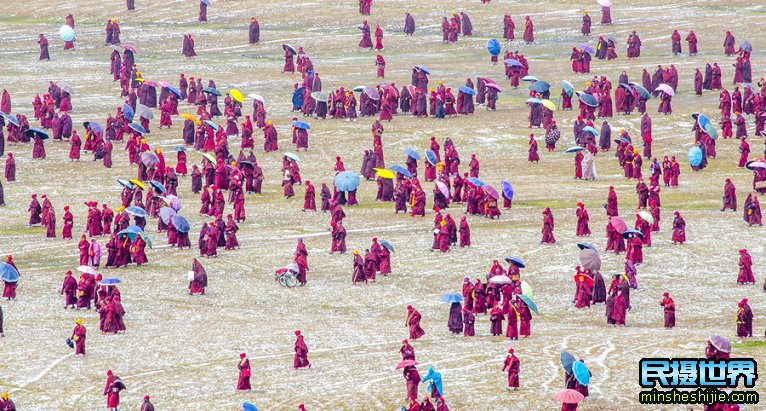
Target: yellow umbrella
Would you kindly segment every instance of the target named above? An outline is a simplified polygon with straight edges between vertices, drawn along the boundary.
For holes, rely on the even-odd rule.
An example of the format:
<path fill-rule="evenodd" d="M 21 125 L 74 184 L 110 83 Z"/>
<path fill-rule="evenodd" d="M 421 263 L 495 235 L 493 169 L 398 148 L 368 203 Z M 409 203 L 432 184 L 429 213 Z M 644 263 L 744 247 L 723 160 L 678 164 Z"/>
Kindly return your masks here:
<path fill-rule="evenodd" d="M 144 184 L 140 181 L 136 179 L 133 179 L 129 180 L 131 183 L 141 188 L 141 189 L 145 189 L 145 188 Z"/>
<path fill-rule="evenodd" d="M 396 175 L 391 171 L 387 169 L 376 168 L 372 169 L 375 170 L 376 174 L 381 177 L 387 179 L 393 179 Z"/>
<path fill-rule="evenodd" d="M 216 158 L 207 153 L 202 153 L 200 154 L 214 165 L 217 163 L 216 160 Z"/>
<path fill-rule="evenodd" d="M 187 120 L 193 121 L 194 123 L 198 125 L 201 124 L 201 121 L 197 119 L 192 115 L 185 113 L 180 114 L 181 117 Z"/>
<path fill-rule="evenodd" d="M 232 98 L 238 102 L 242 103 L 243 101 L 243 97 L 242 93 L 238 90 L 234 89 L 230 89 L 229 93 Z"/>
<path fill-rule="evenodd" d="M 556 111 L 556 107 L 554 103 L 552 101 L 545 99 L 546 100 L 541 100 L 542 105 L 552 111 Z"/>

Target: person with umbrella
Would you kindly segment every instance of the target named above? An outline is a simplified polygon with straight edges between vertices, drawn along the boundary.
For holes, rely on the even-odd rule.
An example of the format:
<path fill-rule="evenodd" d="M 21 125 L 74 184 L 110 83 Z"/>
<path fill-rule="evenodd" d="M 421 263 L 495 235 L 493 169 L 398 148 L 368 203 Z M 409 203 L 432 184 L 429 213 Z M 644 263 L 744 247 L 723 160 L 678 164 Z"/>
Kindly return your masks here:
<path fill-rule="evenodd" d="M 669 329 L 675 327 L 676 318 L 675 315 L 675 305 L 674 300 L 670 297 L 668 292 L 664 292 L 662 300 L 659 305 L 663 307 L 664 317 L 664 328 Z"/>
<path fill-rule="evenodd" d="M 520 385 L 519 380 L 520 364 L 520 360 L 515 356 L 514 349 L 510 348 L 506 357 L 502 371 L 508 373 L 507 388 L 509 390 L 517 390 Z"/>
<path fill-rule="evenodd" d="M 407 365 L 403 367 L 403 376 L 405 380 L 406 384 L 407 397 L 413 402 L 417 403 L 418 388 L 421 381 L 421 378 L 416 368 L 415 364 L 418 363 L 411 359 L 410 363 L 415 363 L 411 365 Z"/>

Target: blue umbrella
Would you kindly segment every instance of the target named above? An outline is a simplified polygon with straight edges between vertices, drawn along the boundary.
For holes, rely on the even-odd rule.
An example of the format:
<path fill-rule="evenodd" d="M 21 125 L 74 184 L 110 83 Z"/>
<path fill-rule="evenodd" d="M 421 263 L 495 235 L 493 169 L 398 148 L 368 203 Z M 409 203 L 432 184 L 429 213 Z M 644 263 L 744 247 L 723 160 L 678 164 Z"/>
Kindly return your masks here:
<path fill-rule="evenodd" d="M 283 155 L 288 158 L 294 161 L 299 162 L 300 162 L 300 158 L 295 154 L 290 152 L 285 152 Z"/>
<path fill-rule="evenodd" d="M 334 183 L 335 186 L 338 190 L 346 192 L 355 190 L 359 186 L 360 182 L 360 177 L 356 174 L 350 171 L 342 172 L 335 176 Z"/>
<path fill-rule="evenodd" d="M 541 100 L 537 98 L 530 98 L 526 100 L 525 103 L 534 104 L 540 104 L 541 102 Z"/>
<path fill-rule="evenodd" d="M 380 244 L 391 252 L 395 252 L 394 247 L 389 241 L 385 240 L 380 240 Z"/>
<path fill-rule="evenodd" d="M 419 154 L 418 154 L 416 150 L 409 148 L 405 148 L 404 151 L 408 156 L 416 160 L 420 160 L 421 158 Z"/>
<path fill-rule="evenodd" d="M 619 86 L 628 91 L 631 91 L 632 93 L 632 89 L 630 85 L 629 84 L 621 83 L 620 82 Z"/>
<path fill-rule="evenodd" d="M 133 233 L 135 234 L 144 232 L 142 231 L 144 230 L 135 225 L 131 225 L 119 233 Z"/>
<path fill-rule="evenodd" d="M 511 263 L 515 265 L 520 268 L 524 268 L 526 267 L 524 261 L 517 257 L 507 257 L 505 258 L 506 262 Z"/>
<path fill-rule="evenodd" d="M 122 281 L 117 278 L 103 278 L 100 282 L 101 285 L 116 285 L 122 283 L 120 282 Z"/>
<path fill-rule="evenodd" d="M 124 187 L 130 190 L 132 190 L 136 187 L 131 183 L 129 182 L 124 180 L 118 179 L 117 182 Z"/>
<path fill-rule="evenodd" d="M 582 92 L 578 92 L 579 100 L 583 102 L 585 104 L 591 107 L 598 107 L 598 102 L 593 95 L 586 93 Z"/>
<path fill-rule="evenodd" d="M 132 129 L 137 132 L 141 134 L 145 134 L 146 133 L 146 129 L 145 131 L 144 127 L 137 123 L 130 123 L 129 126 Z"/>
<path fill-rule="evenodd" d="M 202 89 L 203 92 L 214 95 L 219 97 L 223 95 L 215 88 L 209 87 L 207 87 Z"/>
<path fill-rule="evenodd" d="M 393 165 L 389 167 L 389 169 L 397 173 L 399 173 L 406 177 L 411 178 L 412 176 L 410 172 L 405 168 L 399 165 Z"/>
<path fill-rule="evenodd" d="M 485 183 L 477 178 L 471 177 L 467 179 L 467 180 L 473 184 L 478 187 L 481 187 L 485 185 Z"/>
<path fill-rule="evenodd" d="M 565 351 L 563 351 L 560 355 L 560 362 L 562 366 L 566 373 L 567 374 L 572 374 L 573 368 L 573 364 L 574 364 L 576 360 L 574 356 L 573 356 L 569 353 Z"/>
<path fill-rule="evenodd" d="M 504 194 L 507 198 L 512 200 L 514 195 L 514 189 L 513 185 L 509 182 L 503 179 L 502 184 L 502 190 Z"/>
<path fill-rule="evenodd" d="M 3 113 L 2 116 L 5 120 L 17 127 L 20 127 L 20 125 L 16 117 L 12 115 Z"/>
<path fill-rule="evenodd" d="M 521 299 L 529 308 L 532 311 L 536 314 L 540 314 L 538 308 L 532 299 L 528 296 L 523 294 L 520 294 L 516 296 Z"/>
<path fill-rule="evenodd" d="M 416 69 L 425 73 L 429 75 L 431 74 L 429 70 L 425 67 L 421 65 L 416 65 L 415 67 Z"/>
<path fill-rule="evenodd" d="M 127 104 L 123 104 L 123 114 L 125 118 L 128 122 L 132 122 L 134 116 L 134 112 L 131 106 Z"/>
<path fill-rule="evenodd" d="M 707 116 L 703 114 L 695 113 L 697 122 L 699 124 L 700 128 L 704 129 L 705 126 L 710 123 L 710 121 Z"/>
<path fill-rule="evenodd" d="M 593 245 L 589 243 L 583 242 L 578 242 L 577 245 L 581 250 L 587 249 L 591 249 L 592 250 L 597 251 L 597 248 Z"/>
<path fill-rule="evenodd" d="M 548 82 L 544 81 L 536 81 L 530 85 L 529 89 L 532 91 L 535 91 L 540 93 L 544 93 L 550 89 L 550 85 Z"/>
<path fill-rule="evenodd" d="M 571 98 L 574 93 L 574 86 L 569 81 L 563 80 L 562 83 L 562 87 L 566 94 Z"/>
<path fill-rule="evenodd" d="M 190 226 L 188 220 L 182 216 L 176 214 L 172 217 L 172 221 L 174 226 L 178 232 L 184 233 L 188 233 L 190 229 Z"/>
<path fill-rule="evenodd" d="M 174 87 L 169 85 L 165 87 L 168 91 L 175 95 L 180 99 L 181 95 L 180 91 Z"/>
<path fill-rule="evenodd" d="M 174 145 L 171 149 L 171 151 L 180 152 L 185 152 L 187 151 L 185 147 L 182 145 Z"/>
<path fill-rule="evenodd" d="M 579 146 L 574 146 L 569 148 L 564 152 L 568 153 L 571 153 L 584 150 L 584 148 Z"/>
<path fill-rule="evenodd" d="M 589 54 L 595 54 L 595 50 L 591 47 L 587 45 L 582 44 L 577 47 L 584 52 L 588 53 Z"/>
<path fill-rule="evenodd" d="M 704 130 L 713 140 L 717 140 L 718 136 L 717 132 L 712 124 L 713 123 L 709 123 L 704 126 Z"/>
<path fill-rule="evenodd" d="M 572 367 L 573 372 L 576 379 L 581 385 L 585 386 L 589 385 L 591 374 L 588 369 L 584 363 L 580 361 L 576 361 Z"/>
<path fill-rule="evenodd" d="M 201 0 L 201 4 L 202 3 L 208 6 L 212 5 L 211 4 L 211 1 L 209 0 Z"/>
<path fill-rule="evenodd" d="M 452 303 L 458 303 L 463 301 L 463 298 L 461 294 L 451 292 L 445 294 L 441 296 L 440 300 L 441 302 Z"/>
<path fill-rule="evenodd" d="M 359 85 L 361 86 L 357 86 L 352 90 L 355 92 L 360 92 L 364 91 L 365 86 L 363 86 Z"/>
<path fill-rule="evenodd" d="M 87 122 L 87 127 L 91 129 L 94 133 L 103 133 L 103 129 L 101 125 L 100 124 L 96 122 L 90 121 L 91 122 Z"/>
<path fill-rule="evenodd" d="M 748 52 L 752 52 L 752 46 L 750 42 L 745 40 L 740 42 L 740 47 L 743 51 Z"/>
<path fill-rule="evenodd" d="M 159 157 L 154 153 L 148 151 L 141 154 L 141 161 L 145 166 L 149 167 L 153 167 L 159 164 L 160 162 Z"/>
<path fill-rule="evenodd" d="M 493 56 L 496 56 L 500 54 L 501 48 L 500 42 L 496 39 L 492 38 L 494 39 L 490 39 L 487 43 L 487 49 L 489 54 Z"/>
<path fill-rule="evenodd" d="M 60 37 L 65 41 L 73 41 L 75 37 L 75 33 L 73 29 L 69 26 L 68 25 L 64 25 L 60 28 L 59 33 Z"/>
<path fill-rule="evenodd" d="M 599 135 L 598 131 L 594 128 L 590 126 L 587 126 L 583 128 L 582 131 L 591 133 L 592 134 L 595 136 L 597 136 Z"/>
<path fill-rule="evenodd" d="M 126 212 L 132 215 L 139 217 L 145 217 L 148 215 L 146 211 L 142 208 L 137 206 L 130 206 L 125 209 Z"/>
<path fill-rule="evenodd" d="M 43 140 L 45 140 L 49 138 L 47 132 L 41 129 L 37 128 L 31 128 L 25 131 L 25 135 L 26 135 L 33 138 L 37 136 L 38 136 Z"/>
<path fill-rule="evenodd" d="M 204 123 L 211 127 L 213 130 L 218 131 L 219 127 L 217 124 L 210 120 L 204 120 Z"/>
<path fill-rule="evenodd" d="M 170 221 L 173 216 L 176 215 L 176 211 L 172 209 L 173 208 L 167 206 L 163 206 L 160 210 L 159 214 L 162 221 L 166 224 Z"/>
<path fill-rule="evenodd" d="M 308 130 L 310 129 L 310 125 L 304 122 L 298 121 L 294 121 L 292 124 L 292 126 L 298 128 L 306 130 Z"/>
<path fill-rule="evenodd" d="M 242 406 L 243 410 L 244 411 L 258 411 L 258 410 L 255 405 L 252 404 L 247 402 L 244 402 Z"/>
<path fill-rule="evenodd" d="M 503 62 L 508 65 L 514 67 L 523 67 L 523 64 L 518 61 L 519 60 L 511 59 L 505 59 Z"/>
<path fill-rule="evenodd" d="M 634 229 L 630 229 L 625 231 L 622 233 L 623 238 L 628 238 L 632 236 L 630 235 L 636 235 L 643 239 L 644 238 L 644 234 L 641 232 Z"/>
<path fill-rule="evenodd" d="M 632 144 L 632 141 L 629 139 L 625 137 L 621 137 L 617 139 L 614 140 L 617 142 L 621 142 L 627 144 Z"/>
<path fill-rule="evenodd" d="M 436 165 L 438 162 L 438 158 L 436 154 L 436 153 L 429 149 L 427 149 L 426 152 L 426 157 L 427 161 L 433 165 Z"/>
<path fill-rule="evenodd" d="M 477 92 L 475 90 L 469 87 L 465 86 L 460 86 L 459 89 L 459 91 L 465 94 L 469 95 L 473 95 Z"/>
<path fill-rule="evenodd" d="M 645 100 L 649 100 L 651 97 L 651 95 L 647 89 L 640 85 L 635 83 L 630 83 L 633 89 L 637 91 L 641 98 Z"/>
<path fill-rule="evenodd" d="M 537 77 L 529 75 L 522 77 L 523 82 L 524 81 L 528 81 L 535 82 L 539 80 Z"/>
<path fill-rule="evenodd" d="M 691 165 L 694 166 L 698 166 L 701 164 L 703 156 L 701 149 L 697 146 L 693 146 L 690 150 L 688 154 L 688 159 Z"/>
<path fill-rule="evenodd" d="M 17 282 L 19 278 L 19 274 L 17 270 L 11 265 L 7 263 L 0 263 L 0 280 L 7 282 Z"/>
<path fill-rule="evenodd" d="M 168 191 L 167 190 L 163 184 L 159 182 L 155 181 L 150 181 L 150 183 L 155 189 L 161 193 L 165 193 Z"/>

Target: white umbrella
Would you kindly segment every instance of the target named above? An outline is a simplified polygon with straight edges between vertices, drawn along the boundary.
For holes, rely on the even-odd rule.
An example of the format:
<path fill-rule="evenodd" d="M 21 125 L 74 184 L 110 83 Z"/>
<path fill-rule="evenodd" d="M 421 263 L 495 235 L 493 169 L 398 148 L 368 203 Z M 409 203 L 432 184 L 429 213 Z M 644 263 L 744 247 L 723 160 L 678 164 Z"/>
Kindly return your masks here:
<path fill-rule="evenodd" d="M 94 275 L 96 275 L 97 274 L 94 269 L 88 266 L 83 265 L 78 267 L 77 270 L 83 273 Z"/>

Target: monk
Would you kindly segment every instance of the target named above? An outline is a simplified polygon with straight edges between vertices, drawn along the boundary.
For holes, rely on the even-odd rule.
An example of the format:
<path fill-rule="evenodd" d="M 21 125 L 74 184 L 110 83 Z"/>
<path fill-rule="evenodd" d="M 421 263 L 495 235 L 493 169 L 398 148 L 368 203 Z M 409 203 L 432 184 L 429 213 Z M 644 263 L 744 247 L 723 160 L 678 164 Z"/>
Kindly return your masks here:
<path fill-rule="evenodd" d="M 403 340 L 402 345 L 399 351 L 402 356 L 402 360 L 415 360 L 415 354 L 414 349 L 408 342 L 408 340 Z"/>
<path fill-rule="evenodd" d="M 736 317 L 737 325 L 737 336 L 741 338 L 745 338 L 752 337 L 752 327 L 753 315 L 747 299 L 742 299 L 738 304 L 738 309 Z"/>
<path fill-rule="evenodd" d="M 251 17 L 250 22 L 248 33 L 249 35 L 249 44 L 255 44 L 259 43 L 260 37 L 260 32 L 259 23 L 255 17 Z"/>
<path fill-rule="evenodd" d="M 294 349 L 295 353 L 294 358 L 294 370 L 301 368 L 308 367 L 310 370 L 311 365 L 308 359 L 308 349 L 303 336 L 299 330 L 295 330 L 296 340 Z"/>
<path fill-rule="evenodd" d="M 524 41 L 528 44 L 533 43 L 534 41 L 534 30 L 532 21 L 530 17 L 531 16 L 526 16 L 525 18 L 526 24 L 525 22 L 524 36 L 523 34 Z"/>
<path fill-rule="evenodd" d="M 240 360 L 237 366 L 239 371 L 239 375 L 237 385 L 237 390 L 243 390 L 247 391 L 251 390 L 250 378 L 251 376 L 251 369 L 249 361 L 247 358 L 245 353 L 240 353 Z"/>
<path fill-rule="evenodd" d="M 60 293 L 61 295 L 65 295 L 65 302 L 64 309 L 70 308 L 75 309 L 77 301 L 77 283 L 76 279 L 72 275 L 72 271 L 70 270 L 66 272 L 65 276 Z"/>
<path fill-rule="evenodd" d="M 200 3 L 199 8 L 198 21 L 202 22 L 207 21 L 207 14 L 206 16 L 207 10 L 207 6 L 209 2 L 210 1 L 203 1 L 201 0 Z"/>
<path fill-rule="evenodd" d="M 502 371 L 508 373 L 508 384 L 507 389 L 512 390 L 510 389 L 517 390 L 519 387 L 519 379 L 520 363 L 519 359 L 515 356 L 513 348 L 510 348 L 506 357 Z"/>
<path fill-rule="evenodd" d="M 404 367 L 403 374 L 406 384 L 407 395 L 412 401 L 417 399 L 419 383 L 421 382 L 421 378 L 415 366 L 411 364 L 411 366 Z"/>
<path fill-rule="evenodd" d="M 498 336 L 503 334 L 502 323 L 505 318 L 502 310 L 498 303 L 495 303 L 490 312 L 490 333 L 494 336 Z"/>
<path fill-rule="evenodd" d="M 674 244 L 682 244 L 686 241 L 685 230 L 686 225 L 685 221 L 678 211 L 675 211 L 672 225 L 673 227 L 672 240 Z"/>
<path fill-rule="evenodd" d="M 309 180 L 307 180 L 305 186 L 304 202 L 303 206 L 302 211 L 316 211 L 316 200 L 315 189 Z"/>
<path fill-rule="evenodd" d="M 668 292 L 663 293 L 663 298 L 660 304 L 663 308 L 664 316 L 664 327 L 668 329 L 675 327 L 676 318 L 675 317 L 675 305 L 673 299 L 670 297 Z"/>
<path fill-rule="evenodd" d="M 725 211 L 726 209 L 730 209 L 735 212 L 737 207 L 736 191 L 735 187 L 731 181 L 731 179 L 727 178 L 724 185 L 723 206 L 720 211 Z"/>
<path fill-rule="evenodd" d="M 580 237 L 589 236 L 591 235 L 591 231 L 589 228 L 589 216 L 587 210 L 582 202 L 577 202 L 577 208 L 576 213 L 577 219 L 576 236 Z"/>
<path fill-rule="evenodd" d="M 420 312 L 415 309 L 409 304 L 407 308 L 408 312 L 407 318 L 405 322 L 405 326 L 409 328 L 409 339 L 415 340 L 421 337 L 425 334 L 424 330 L 420 327 L 421 316 Z"/>
<path fill-rule="evenodd" d="M 12 153 L 8 151 L 7 156 L 5 163 L 4 175 L 7 182 L 14 182 L 15 178 L 16 170 L 15 159 Z"/>
<path fill-rule="evenodd" d="M 529 137 L 528 162 L 539 162 L 540 158 L 538 152 L 538 146 L 534 136 L 534 134 L 530 134 Z"/>
<path fill-rule="evenodd" d="M 120 401 L 120 391 L 125 389 L 125 386 L 120 379 L 120 378 L 113 374 L 111 370 L 107 370 L 107 379 L 105 387 L 103 393 L 103 395 L 107 396 L 107 411 L 116 411 Z"/>
<path fill-rule="evenodd" d="M 525 338 L 528 338 L 531 333 L 531 325 L 532 315 L 530 310 L 526 303 L 520 298 L 516 300 L 515 307 L 518 313 L 520 322 L 519 327 L 519 334 Z"/>
<path fill-rule="evenodd" d="M 749 253 L 746 249 L 739 249 L 740 259 L 738 264 L 739 268 L 737 283 L 741 285 L 751 284 L 755 284 L 755 279 L 752 268 L 753 263 L 751 257 Z"/>
<path fill-rule="evenodd" d="M 543 211 L 543 226 L 542 233 L 541 244 L 552 244 L 556 242 L 554 235 L 554 218 L 551 211 L 549 207 Z"/>
<path fill-rule="evenodd" d="M 416 28 L 415 21 L 411 14 L 408 12 L 406 12 L 405 17 L 405 22 L 403 31 L 405 35 L 412 36 L 414 33 Z"/>
<path fill-rule="evenodd" d="M 45 38 L 44 34 L 40 34 L 39 37 L 38 44 L 39 42 L 40 51 L 39 60 L 45 60 L 50 61 L 50 57 L 48 47 L 49 47 L 49 43 L 47 39 Z"/>
<path fill-rule="evenodd" d="M 76 325 L 70 338 L 75 344 L 75 356 L 85 356 L 85 347 L 86 333 L 86 329 L 83 325 L 82 326 L 83 322 L 82 318 L 77 318 Z"/>

